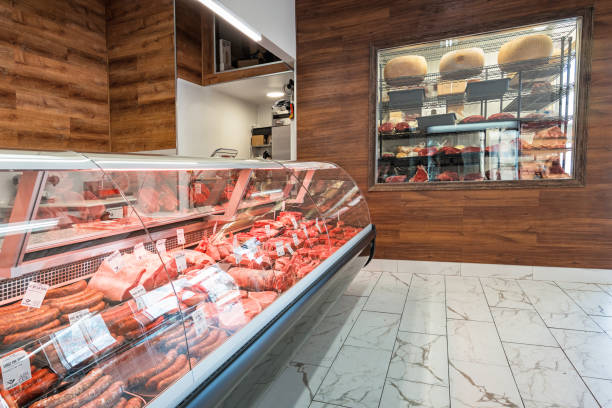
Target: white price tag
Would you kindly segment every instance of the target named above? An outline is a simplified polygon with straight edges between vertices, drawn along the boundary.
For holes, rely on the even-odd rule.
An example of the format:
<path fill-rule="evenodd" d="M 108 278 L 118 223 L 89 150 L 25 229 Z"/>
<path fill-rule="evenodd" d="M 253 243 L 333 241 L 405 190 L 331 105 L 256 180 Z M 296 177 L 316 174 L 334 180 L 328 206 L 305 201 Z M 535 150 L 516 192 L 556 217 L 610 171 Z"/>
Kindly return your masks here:
<path fill-rule="evenodd" d="M 31 378 L 30 361 L 27 354 L 23 349 L 14 353 L 0 359 L 0 367 L 2 375 L 3 385 L 6 390 L 9 390 L 23 383 Z"/>
<path fill-rule="evenodd" d="M 181 252 L 175 255 L 175 260 L 177 267 L 178 274 L 179 273 L 181 273 L 187 269 L 187 264 L 185 254 Z"/>
<path fill-rule="evenodd" d="M 0 396 L 0 408 L 10 408 L 9 406 L 4 399 Z"/>
<path fill-rule="evenodd" d="M 176 231 L 177 240 L 177 244 L 180 245 L 184 245 L 186 241 L 185 242 L 184 229 L 182 228 L 178 228 Z"/>
<path fill-rule="evenodd" d="M 118 219 L 123 218 L 123 207 L 113 207 L 115 208 L 110 208 L 105 211 L 109 214 L 109 219 Z"/>
<path fill-rule="evenodd" d="M 117 250 L 116 250 L 108 257 L 105 260 L 114 272 L 117 273 L 121 268 L 122 264 L 121 253 Z"/>
<path fill-rule="evenodd" d="M 101 351 L 116 342 L 115 338 L 110 333 L 101 315 L 97 314 L 81 321 L 78 326 L 80 326 L 87 337 L 90 344 L 93 348 L 95 352 Z"/>
<path fill-rule="evenodd" d="M 146 256 L 147 252 L 144 247 L 144 245 L 143 243 L 139 243 L 135 245 L 134 248 L 133 252 L 137 260 L 141 260 Z"/>
<path fill-rule="evenodd" d="M 270 225 L 266 224 L 264 227 L 266 234 L 266 236 L 270 236 L 271 234 L 271 232 Z"/>
<path fill-rule="evenodd" d="M 296 247 L 300 246 L 299 245 L 299 241 L 298 237 L 296 233 L 293 233 L 292 235 L 293 241 Z"/>
<path fill-rule="evenodd" d="M 136 303 L 137 309 L 140 310 L 146 307 L 146 302 L 144 296 L 147 293 L 145 289 L 142 285 L 138 285 L 130 290 L 129 292 L 135 301 Z"/>
<path fill-rule="evenodd" d="M 318 218 L 316 220 L 316 226 L 320 234 L 321 232 L 322 234 L 322 231 L 319 225 Z"/>
<path fill-rule="evenodd" d="M 165 254 L 166 252 L 166 239 L 161 239 L 157 241 L 156 242 L 156 246 L 157 252 L 161 255 Z"/>
<path fill-rule="evenodd" d="M 287 242 L 286 247 L 288 250 L 290 255 L 293 255 L 294 253 L 294 251 L 289 243 L 288 244 Z"/>
<path fill-rule="evenodd" d="M 262 256 L 258 256 L 255 260 L 257 264 L 261 264 L 263 260 L 263 257 Z"/>
<path fill-rule="evenodd" d="M 21 305 L 29 307 L 38 308 L 41 306 L 49 286 L 45 284 L 30 281 L 27 288 L 21 303 Z"/>
<path fill-rule="evenodd" d="M 297 222 L 294 217 L 291 217 L 291 219 L 294 229 L 298 229 L 299 226 L 298 226 Z"/>
<path fill-rule="evenodd" d="M 68 314 L 69 324 L 72 325 L 76 323 L 80 320 L 87 317 L 91 314 L 88 309 L 83 309 L 78 311 Z"/>
<path fill-rule="evenodd" d="M 285 252 L 282 244 L 279 240 L 277 243 L 276 241 L 276 251 L 278 256 L 280 257 L 285 255 Z"/>
<path fill-rule="evenodd" d="M 281 211 L 285 211 L 286 208 L 285 201 L 282 201 L 281 206 Z"/>
<path fill-rule="evenodd" d="M 197 194 L 201 194 L 202 192 L 202 187 L 201 183 L 195 183 L 194 187 L 196 195 Z"/>
<path fill-rule="evenodd" d="M 214 236 L 216 234 L 217 226 L 218 222 L 215 222 L 213 229 L 212 235 Z"/>
<path fill-rule="evenodd" d="M 192 317 L 197 337 L 198 336 L 205 332 L 208 328 L 208 323 L 205 314 L 204 310 L 202 308 L 198 308 L 192 315 Z"/>
<path fill-rule="evenodd" d="M 305 235 L 305 239 L 308 239 L 309 237 L 309 235 L 307 229 L 305 225 L 302 225 L 303 231 Z"/>

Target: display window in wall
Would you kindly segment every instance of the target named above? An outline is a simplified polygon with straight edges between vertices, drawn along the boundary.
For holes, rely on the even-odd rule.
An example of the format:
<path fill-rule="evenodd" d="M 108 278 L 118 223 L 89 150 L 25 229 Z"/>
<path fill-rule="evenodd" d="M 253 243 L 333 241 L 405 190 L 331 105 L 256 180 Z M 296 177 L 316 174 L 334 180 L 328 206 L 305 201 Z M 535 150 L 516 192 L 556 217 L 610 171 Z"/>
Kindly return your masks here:
<path fill-rule="evenodd" d="M 581 16 L 481 34 L 448 38 L 420 44 L 385 48 L 372 48 L 372 77 L 375 84 L 374 134 L 371 145 L 373 151 L 371 189 L 468 188 L 582 184 L 583 173 L 584 116 L 580 105 L 585 94 L 580 88 L 586 86 L 583 63 L 585 52 L 585 17 Z"/>

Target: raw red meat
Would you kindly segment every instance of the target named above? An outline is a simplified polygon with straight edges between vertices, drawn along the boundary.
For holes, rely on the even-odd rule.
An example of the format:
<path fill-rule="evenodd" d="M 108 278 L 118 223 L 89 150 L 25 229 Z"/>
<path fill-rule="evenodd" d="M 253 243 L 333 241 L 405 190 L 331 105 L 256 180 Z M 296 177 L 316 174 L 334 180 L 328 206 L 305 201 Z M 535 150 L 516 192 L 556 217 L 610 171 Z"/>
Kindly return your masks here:
<path fill-rule="evenodd" d="M 195 181 L 193 187 L 189 190 L 189 194 L 191 202 L 196 206 L 203 205 L 207 200 L 210 194 L 210 191 L 206 185 Z M 198 185 L 199 193 L 197 192 L 196 185 Z"/>
<path fill-rule="evenodd" d="M 485 121 L 485 117 L 484 117 L 480 115 L 471 115 L 473 116 L 469 116 L 460 121 L 461 124 L 469 123 L 473 123 L 478 122 Z"/>
<path fill-rule="evenodd" d="M 458 154 L 462 151 L 454 147 L 448 146 L 444 146 L 438 151 L 447 155 Z"/>
<path fill-rule="evenodd" d="M 463 178 L 464 181 L 480 181 L 484 179 L 482 175 L 479 173 L 468 173 L 470 174 L 466 174 Z"/>
<path fill-rule="evenodd" d="M 271 291 L 264 291 L 262 292 L 249 292 L 248 295 L 251 299 L 252 298 L 257 301 L 260 305 L 262 309 L 266 308 L 271 304 L 278 298 L 278 293 Z"/>
<path fill-rule="evenodd" d="M 437 180 L 442 181 L 458 181 L 459 177 L 457 173 L 455 172 L 448 171 L 444 171 L 444 172 L 439 174 L 436 178 Z"/>
<path fill-rule="evenodd" d="M 395 129 L 397 132 L 401 132 L 408 131 L 410 127 L 408 122 L 400 122 L 395 125 Z"/>
<path fill-rule="evenodd" d="M 461 151 L 461 153 L 471 153 L 480 152 L 481 150 L 481 148 L 477 146 L 465 146 Z"/>
<path fill-rule="evenodd" d="M 397 175 L 395 176 L 390 176 L 385 179 L 385 182 L 388 183 L 401 183 L 406 181 L 407 176 L 405 175 Z"/>
<path fill-rule="evenodd" d="M 554 126 L 540 131 L 535 134 L 535 139 L 542 138 L 565 138 L 565 136 L 562 131 L 558 126 Z"/>
<path fill-rule="evenodd" d="M 137 285 L 142 276 L 147 270 L 146 264 L 137 260 L 135 256 L 131 254 L 124 254 L 122 257 L 122 265 L 117 273 L 113 270 L 107 261 L 103 261 L 99 268 L 88 283 L 88 289 L 95 290 L 102 292 L 107 300 L 118 302 L 131 298 L 129 291 Z M 152 254 L 151 255 L 156 257 L 156 255 Z M 161 264 L 158 258 L 158 263 Z"/>
<path fill-rule="evenodd" d="M 410 180 L 410 182 L 427 182 L 428 180 L 428 174 L 424 167 L 422 165 L 418 165 L 415 174 Z"/>
<path fill-rule="evenodd" d="M 422 150 L 418 152 L 419 156 L 432 156 L 436 154 L 438 150 L 436 147 L 433 146 L 422 149 Z"/>
<path fill-rule="evenodd" d="M 487 120 L 491 121 L 496 120 L 510 120 L 515 119 L 515 116 L 513 114 L 504 112 L 500 112 L 502 113 L 498 113 L 490 115 Z"/>
<path fill-rule="evenodd" d="M 393 123 L 387 122 L 382 124 L 378 127 L 378 131 L 381 133 L 392 133 L 394 129 L 394 127 Z"/>
<path fill-rule="evenodd" d="M 143 212 L 148 213 L 154 213 L 159 212 L 160 208 L 159 201 L 159 193 L 155 189 L 148 187 L 142 187 L 138 193 L 137 201 L 137 205 Z"/>
<path fill-rule="evenodd" d="M 162 184 L 159 188 L 160 193 L 159 200 L 160 205 L 163 210 L 168 211 L 173 211 L 177 209 L 178 205 L 178 200 L 176 196 L 176 192 L 172 191 L 166 184 Z"/>

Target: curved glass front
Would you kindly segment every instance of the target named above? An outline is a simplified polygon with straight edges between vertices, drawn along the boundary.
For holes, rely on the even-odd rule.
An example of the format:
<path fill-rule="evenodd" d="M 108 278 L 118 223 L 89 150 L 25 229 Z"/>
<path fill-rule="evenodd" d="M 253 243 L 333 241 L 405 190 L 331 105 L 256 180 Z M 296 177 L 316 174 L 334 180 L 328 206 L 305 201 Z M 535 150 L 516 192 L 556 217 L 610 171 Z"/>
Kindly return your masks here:
<path fill-rule="evenodd" d="M 354 182 L 340 167 L 319 163 L 230 162 L 127 156 L 95 156 L 84 169 L 57 169 L 0 170 L 0 178 L 5 181 L 1 230 L 2 294 L 0 314 L 6 317 L 0 328 L 2 339 L 0 361 L 19 367 L 17 371 L 2 371 L 1 396 L 9 406 L 98 406 L 104 400 L 108 406 L 141 406 L 151 402 L 175 383 L 187 384 L 202 380 L 257 334 L 313 281 L 325 271 L 327 259 L 370 224 L 367 205 Z"/>

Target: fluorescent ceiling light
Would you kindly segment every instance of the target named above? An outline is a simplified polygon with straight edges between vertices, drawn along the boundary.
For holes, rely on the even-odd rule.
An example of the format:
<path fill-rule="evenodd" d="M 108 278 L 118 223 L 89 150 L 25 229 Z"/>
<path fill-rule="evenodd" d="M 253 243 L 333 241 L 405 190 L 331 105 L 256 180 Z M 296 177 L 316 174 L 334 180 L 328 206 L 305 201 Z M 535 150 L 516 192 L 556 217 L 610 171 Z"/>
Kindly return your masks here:
<path fill-rule="evenodd" d="M 276 98 L 281 97 L 285 95 L 284 92 L 276 91 L 272 91 L 274 92 L 268 92 L 266 95 L 267 97 L 272 98 Z"/>
<path fill-rule="evenodd" d="M 249 26 L 238 17 L 234 13 L 224 6 L 217 0 L 198 0 L 203 4 L 210 9 L 216 14 L 232 25 L 253 40 L 257 42 L 262 41 L 262 35 L 258 32 Z"/>

